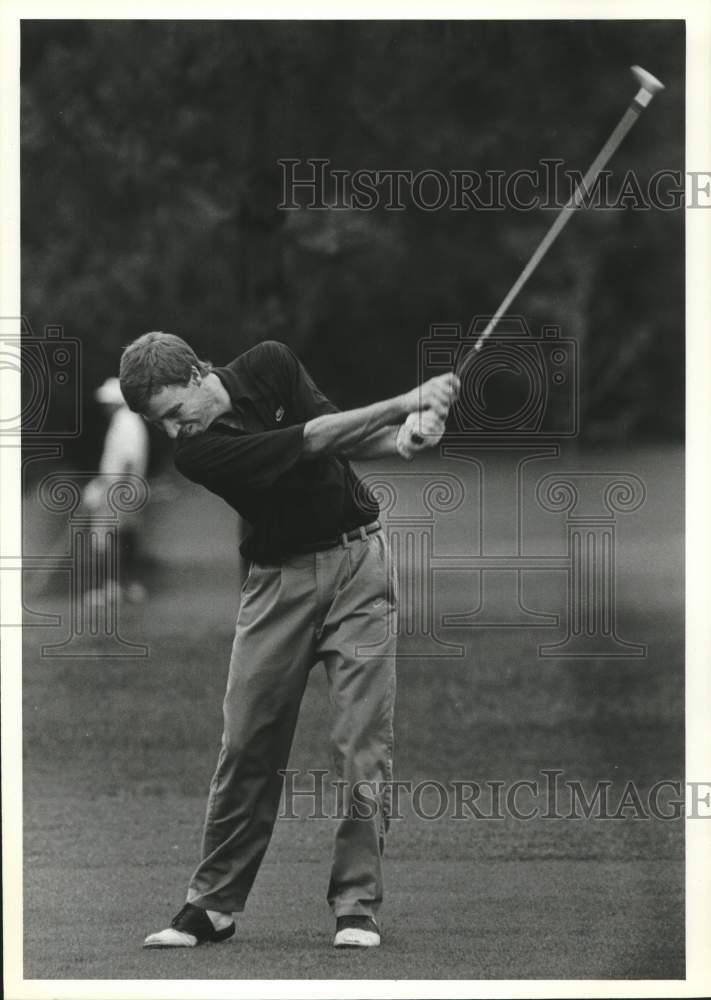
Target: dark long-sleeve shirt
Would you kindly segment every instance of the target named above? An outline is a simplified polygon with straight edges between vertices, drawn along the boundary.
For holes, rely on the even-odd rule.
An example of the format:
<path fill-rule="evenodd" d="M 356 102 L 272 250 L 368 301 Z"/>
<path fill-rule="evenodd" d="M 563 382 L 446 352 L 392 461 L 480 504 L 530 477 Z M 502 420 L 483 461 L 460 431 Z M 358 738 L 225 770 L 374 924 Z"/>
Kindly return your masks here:
<path fill-rule="evenodd" d="M 337 457 L 303 456 L 303 433 L 305 422 L 323 414 L 337 412 L 337 408 L 321 393 L 289 347 L 269 340 L 245 352 L 224 368 L 212 369 L 227 389 L 232 405 L 229 423 L 219 418 L 202 434 L 178 440 L 175 453 L 175 466 L 183 475 L 223 498 L 250 524 L 251 530 L 240 549 L 246 558 L 259 562 L 269 562 L 368 523 L 379 515 L 378 503 L 358 479 L 347 460 Z"/>

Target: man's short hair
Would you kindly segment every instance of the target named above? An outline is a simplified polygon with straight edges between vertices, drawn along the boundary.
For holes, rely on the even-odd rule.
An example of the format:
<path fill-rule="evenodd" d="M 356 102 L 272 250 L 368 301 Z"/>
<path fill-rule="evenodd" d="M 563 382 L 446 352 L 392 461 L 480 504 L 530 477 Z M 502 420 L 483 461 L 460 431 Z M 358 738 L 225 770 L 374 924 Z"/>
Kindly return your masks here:
<path fill-rule="evenodd" d="M 124 349 L 121 359 L 119 376 L 121 391 L 130 409 L 136 412 L 143 412 L 152 396 L 160 392 L 163 387 L 173 385 L 188 385 L 194 367 L 203 375 L 212 368 L 211 364 L 200 360 L 187 342 L 173 334 L 153 331 L 143 334 Z"/>

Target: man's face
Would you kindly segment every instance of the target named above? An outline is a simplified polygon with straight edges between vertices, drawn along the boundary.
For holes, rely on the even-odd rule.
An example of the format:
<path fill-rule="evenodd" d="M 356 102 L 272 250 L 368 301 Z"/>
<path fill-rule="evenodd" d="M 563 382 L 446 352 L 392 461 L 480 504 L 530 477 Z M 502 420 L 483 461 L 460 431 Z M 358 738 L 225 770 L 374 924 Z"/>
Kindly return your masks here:
<path fill-rule="evenodd" d="M 160 391 L 151 397 L 143 414 L 146 420 L 158 426 L 172 439 L 192 436 L 203 432 L 213 420 L 214 414 L 209 395 L 206 391 L 202 379 L 194 378 L 185 386 L 177 384 L 162 387 Z"/>

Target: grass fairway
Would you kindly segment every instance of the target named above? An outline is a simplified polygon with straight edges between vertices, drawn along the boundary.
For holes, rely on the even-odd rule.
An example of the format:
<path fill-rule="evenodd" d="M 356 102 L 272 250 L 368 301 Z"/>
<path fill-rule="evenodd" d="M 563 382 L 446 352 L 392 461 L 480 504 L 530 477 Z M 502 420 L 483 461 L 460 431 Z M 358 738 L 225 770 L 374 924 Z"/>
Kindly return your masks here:
<path fill-rule="evenodd" d="M 332 920 L 325 901 L 333 827 L 329 819 L 281 819 L 234 942 L 180 953 L 141 950 L 143 935 L 164 925 L 179 907 L 198 851 L 205 797 L 220 739 L 221 704 L 237 599 L 236 579 L 231 563 L 232 527 L 221 506 L 186 488 L 167 510 L 153 512 L 152 538 L 176 538 L 173 560 L 158 568 L 147 604 L 122 611 L 121 635 L 150 648 L 146 659 L 66 658 L 43 657 L 40 646 L 62 639 L 67 627 L 26 629 L 24 670 L 25 912 L 25 977 L 42 979 L 463 978 L 679 978 L 684 976 L 683 821 L 623 818 L 615 820 L 418 818 L 406 803 L 388 838 L 383 948 L 363 954 L 331 949 Z M 460 659 L 405 658 L 399 663 L 395 778 L 420 782 L 541 780 L 541 769 L 558 768 L 572 781 L 610 781 L 615 802 L 629 780 L 644 794 L 659 779 L 683 780 L 682 464 L 677 451 L 652 450 L 577 460 L 586 468 L 619 468 L 640 475 L 647 488 L 646 506 L 618 526 L 618 628 L 621 636 L 648 645 L 648 655 L 640 660 L 563 660 L 539 658 L 538 645 L 560 637 L 555 629 L 452 629 L 446 637 L 467 647 Z M 293 769 L 329 768 L 327 693 L 321 669 L 315 669 L 307 690 L 290 764 Z M 436 576 L 436 614 L 473 606 L 463 575 L 443 571 Z M 554 573 L 531 573 L 529 601 L 560 606 L 560 578 Z M 561 552 L 566 534 L 554 517 L 529 537 L 532 551 Z M 58 590 L 32 602 L 35 609 L 67 614 L 67 597 Z M 448 530 L 452 546 L 468 539 L 465 504 Z M 196 510 L 210 522 L 203 535 L 194 532 Z"/>

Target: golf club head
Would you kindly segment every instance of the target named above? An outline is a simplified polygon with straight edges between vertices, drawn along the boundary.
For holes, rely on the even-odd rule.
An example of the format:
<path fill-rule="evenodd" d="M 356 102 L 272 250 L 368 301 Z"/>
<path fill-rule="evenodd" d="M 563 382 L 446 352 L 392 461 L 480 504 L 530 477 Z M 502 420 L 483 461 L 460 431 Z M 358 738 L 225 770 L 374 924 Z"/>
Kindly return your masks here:
<path fill-rule="evenodd" d="M 635 65 L 630 68 L 646 98 L 642 103 L 646 105 L 654 95 L 665 88 L 663 83 L 646 70 L 639 66 Z M 636 99 L 641 100 L 638 94 Z"/>

